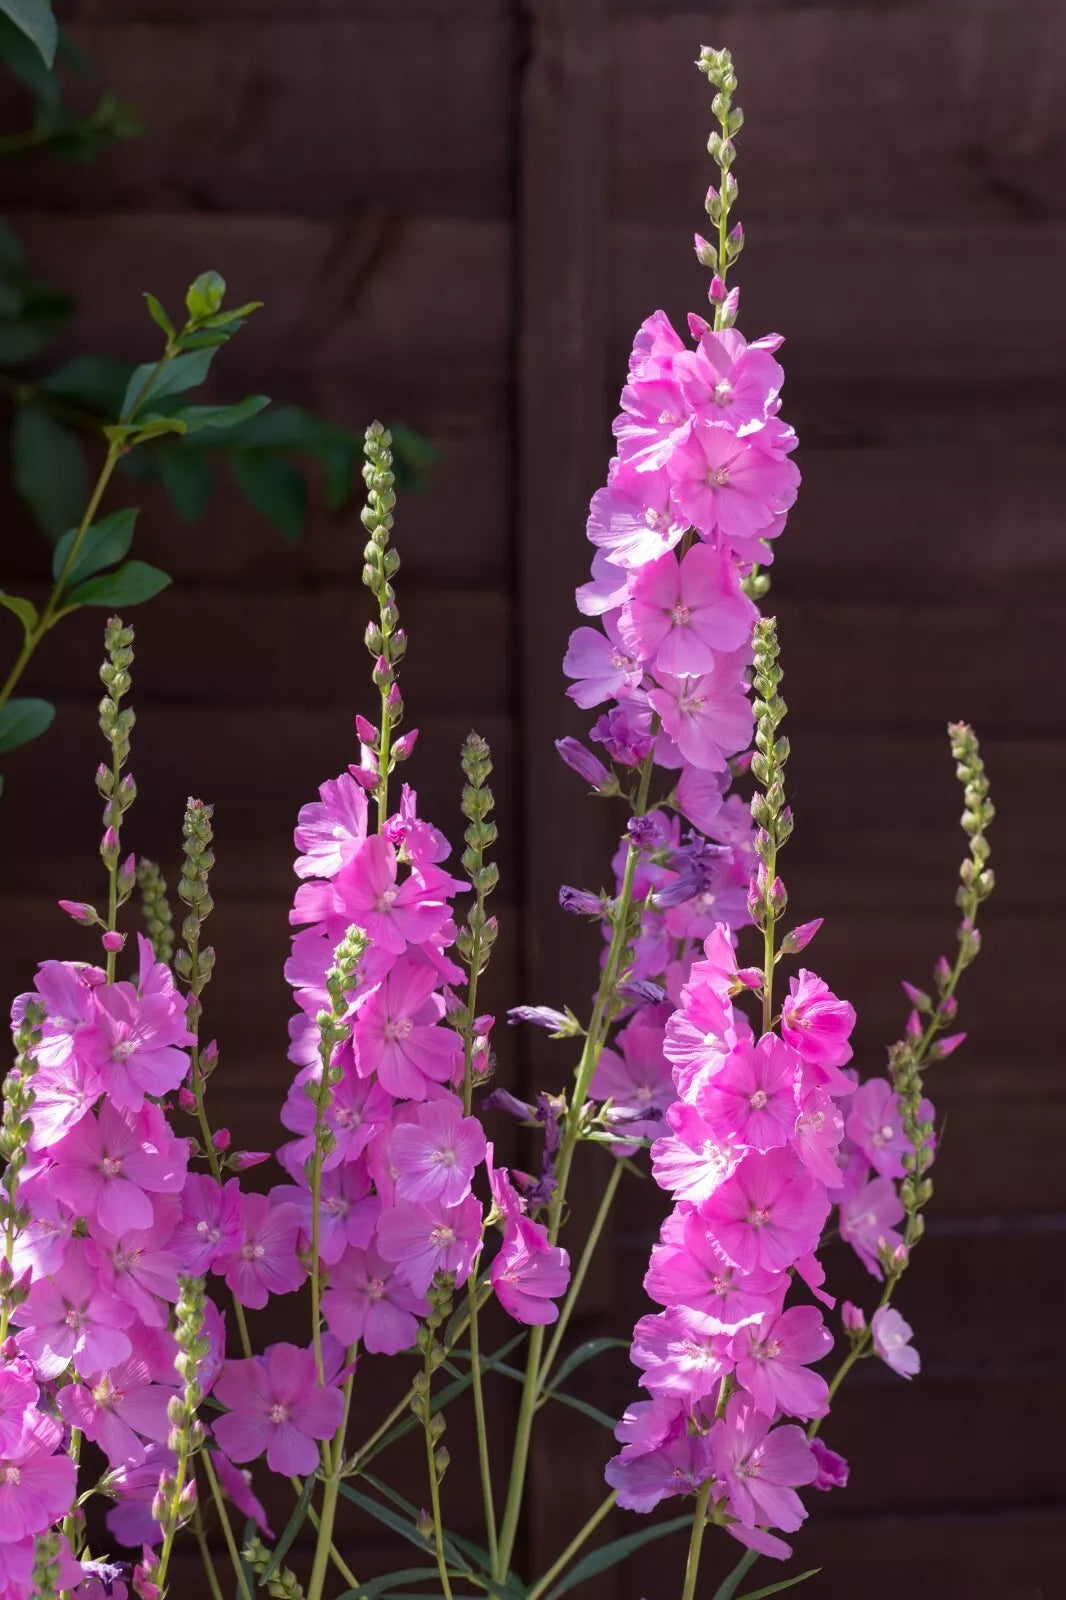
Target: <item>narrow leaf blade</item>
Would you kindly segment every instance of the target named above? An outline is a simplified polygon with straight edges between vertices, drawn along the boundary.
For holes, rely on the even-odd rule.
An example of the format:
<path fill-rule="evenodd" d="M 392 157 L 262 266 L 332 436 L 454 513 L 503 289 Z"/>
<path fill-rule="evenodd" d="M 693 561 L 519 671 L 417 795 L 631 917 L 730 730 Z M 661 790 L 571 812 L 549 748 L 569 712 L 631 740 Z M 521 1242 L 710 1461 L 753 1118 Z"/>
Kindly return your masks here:
<path fill-rule="evenodd" d="M 55 717 L 55 707 L 45 700 L 25 698 L 10 700 L 0 710 L 0 753 L 5 753 L 31 741 L 47 730 Z"/>
<path fill-rule="evenodd" d="M 67 605 L 125 606 L 140 603 L 156 595 L 171 583 L 171 578 L 159 569 L 142 562 L 134 560 L 126 563 L 114 572 L 93 578 L 81 584 L 66 596 Z"/>
<path fill-rule="evenodd" d="M 67 577 L 66 585 L 68 589 L 122 560 L 128 552 L 131 544 L 138 512 L 136 508 L 127 508 L 116 512 L 94 524 L 87 530 L 72 568 Z M 58 580 L 76 537 L 76 530 L 69 530 L 58 542 L 53 553 L 52 570 L 53 579 Z"/>
<path fill-rule="evenodd" d="M 808 1570 L 795 1576 L 772 1584 L 741 1596 L 738 1600 L 766 1600 L 770 1597 L 792 1588 L 819 1573 L 823 1569 L 817 1568 Z"/>
<path fill-rule="evenodd" d="M 28 637 L 39 621 L 39 614 L 35 605 L 25 597 L 13 596 L 0 591 L 0 606 L 8 610 L 18 618 L 24 630 L 24 634 Z"/>
<path fill-rule="evenodd" d="M 544 1600 L 553 1600 L 590 1578 L 614 1566 L 645 1545 L 691 1526 L 692 1517 L 690 1513 L 615 1540 L 590 1553 L 579 1562 L 556 1584 L 547 1593 Z"/>
<path fill-rule="evenodd" d="M 0 0 L 0 12 L 7 15 L 10 19 L 35 46 L 46 66 L 51 69 L 54 63 L 58 38 L 57 24 L 48 0 Z"/>

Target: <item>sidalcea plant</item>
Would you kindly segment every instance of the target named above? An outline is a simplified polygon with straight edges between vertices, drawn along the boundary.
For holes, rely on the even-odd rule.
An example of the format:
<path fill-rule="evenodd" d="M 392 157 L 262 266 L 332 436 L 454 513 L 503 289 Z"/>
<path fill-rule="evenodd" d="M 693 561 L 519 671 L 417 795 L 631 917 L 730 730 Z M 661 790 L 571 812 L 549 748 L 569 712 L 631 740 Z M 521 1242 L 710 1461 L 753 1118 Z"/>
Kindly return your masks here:
<path fill-rule="evenodd" d="M 921 1239 L 936 1133 L 923 1072 L 955 1050 L 956 985 L 979 950 L 978 910 L 992 888 L 986 833 L 993 814 L 975 735 L 963 724 L 950 729 L 966 809 L 957 957 L 937 962 L 933 991 L 906 987 L 913 1009 L 885 1076 L 860 1081 L 850 1064 L 855 1012 L 811 969 L 777 970 L 806 951 L 821 924 L 790 927 L 779 859 L 792 831 L 777 624 L 756 606 L 798 485 L 793 432 L 780 417 L 780 337 L 737 333 L 734 137 L 742 124 L 728 52 L 702 52 L 720 129 L 709 145 L 722 176 L 706 199 L 717 242 L 697 238 L 714 318 L 689 317 L 689 343 L 656 311 L 635 338 L 607 484 L 593 496 L 587 532 L 596 550 L 564 666 L 602 756 L 569 738 L 560 755 L 599 794 L 626 807 L 610 892 L 564 887 L 562 905 L 601 924 L 604 948 L 591 1013 L 519 1005 L 510 1020 L 544 1026 L 579 1054 L 568 1094 L 523 1099 L 493 1087 L 492 1017 L 479 1012 L 479 985 L 496 939 L 490 749 L 473 733 L 462 748 L 462 871 L 396 771 L 415 749 L 398 680 L 407 644 L 397 604 L 390 435 L 376 423 L 367 432 L 364 579 L 378 610 L 366 631 L 378 716 L 356 718 L 359 758 L 299 812 L 288 980 L 294 991 L 279 1181 L 253 1190 L 243 1175 L 270 1157 L 240 1149 L 211 1121 L 208 1091 L 219 1053 L 201 1032 L 215 955 L 203 937 L 211 915 L 212 809 L 192 799 L 185 814 L 180 945 L 159 868 L 122 853 L 135 786 L 128 771 L 133 630 L 108 623 L 101 724 L 111 757 L 99 770 L 107 908 L 64 902 L 77 922 L 100 931 L 100 962 L 46 960 L 14 1008 L 15 1067 L 6 1079 L 0 1292 L 0 1595 L 161 1596 L 173 1591 L 177 1541 L 195 1541 L 212 1595 L 373 1598 L 396 1591 L 551 1600 L 655 1538 L 688 1531 L 682 1600 L 695 1596 L 706 1529 L 716 1527 L 745 1547 L 717 1594 L 728 1600 L 758 1555 L 783 1558 L 807 1511 L 798 1491 L 843 1485 L 848 1465 L 821 1437 L 835 1395 L 853 1365 L 874 1356 L 908 1379 L 920 1365 L 894 1295 Z M 542 1575 L 519 1577 L 515 1559 L 531 1438 L 548 1399 L 592 1409 L 560 1385 L 612 1339 L 563 1352 L 589 1266 L 625 1171 L 650 1150 L 651 1176 L 672 1202 L 644 1282 L 656 1309 L 638 1319 L 630 1347 L 644 1393 L 620 1420 L 603 1502 Z M 473 1406 L 484 1543 L 450 1534 L 446 1524 L 449 1412 L 469 1396 Z M 341 1500 L 419 1549 L 420 1565 L 360 1582 L 357 1543 L 337 1545 Z M 573 1262 L 562 1242 L 575 1159 L 591 1144 L 613 1155 L 600 1206 Z M 880 1284 L 876 1307 L 836 1306 L 821 1254 L 838 1233 Z M 356 1386 L 371 1400 L 381 1359 L 403 1364 L 407 1393 L 361 1441 L 349 1426 Z M 368 1469 L 409 1433 L 419 1435 L 427 1488 L 417 1507 Z M 522 1386 L 505 1489 L 498 1428 L 489 1433 L 482 1382 L 490 1371 Z M 531 1173 L 500 1164 L 491 1116 L 502 1111 L 539 1134 L 543 1152 Z M 614 1506 L 640 1513 L 680 1496 L 684 1514 L 583 1552 Z M 254 1481 L 272 1473 L 292 1483 L 292 1512 L 280 1536 L 270 1530 Z M 274 1301 L 303 1292 L 304 1342 L 271 1341 Z M 491 1297 L 519 1330 L 499 1351 L 483 1355 L 481 1319 Z M 110 1501 L 104 1537 L 118 1554 L 90 1556 L 84 1508 Z M 138 881 L 147 931 L 130 947 L 119 920 Z M 808 1573 L 757 1590 L 776 1594 Z"/>

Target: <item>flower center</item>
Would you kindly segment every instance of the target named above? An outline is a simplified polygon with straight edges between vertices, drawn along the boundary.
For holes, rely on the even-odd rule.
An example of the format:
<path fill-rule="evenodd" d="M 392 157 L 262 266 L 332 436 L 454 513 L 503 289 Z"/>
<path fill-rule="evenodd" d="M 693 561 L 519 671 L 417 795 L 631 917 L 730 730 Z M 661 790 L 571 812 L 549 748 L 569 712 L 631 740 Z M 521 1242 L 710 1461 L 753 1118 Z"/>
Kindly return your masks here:
<path fill-rule="evenodd" d="M 432 1154 L 431 1159 L 432 1163 L 449 1167 L 455 1166 L 457 1159 L 457 1155 L 454 1149 L 448 1148 L 436 1149 Z"/>
<path fill-rule="evenodd" d="M 271 1422 L 275 1424 L 281 1424 L 288 1421 L 288 1409 L 283 1403 L 275 1403 L 270 1408 L 268 1415 Z"/>
<path fill-rule="evenodd" d="M 717 468 L 709 469 L 706 476 L 707 486 L 723 488 L 729 485 L 730 480 L 728 467 L 722 466 Z"/>
<path fill-rule="evenodd" d="M 346 1216 L 350 1205 L 349 1201 L 341 1195 L 328 1198 L 324 1203 L 323 1209 L 332 1216 L 342 1218 Z"/>
<path fill-rule="evenodd" d="M 716 385 L 714 391 L 714 399 L 717 404 L 722 405 L 726 405 L 731 402 L 733 395 L 732 385 L 729 381 L 722 379 Z"/>
<path fill-rule="evenodd" d="M 332 1120 L 337 1128 L 347 1130 L 357 1125 L 358 1120 L 352 1110 L 346 1107 L 334 1108 L 332 1110 Z"/>
<path fill-rule="evenodd" d="M 674 626 L 685 626 L 689 624 L 691 619 L 690 607 L 679 601 L 674 607 L 671 614 L 671 619 Z"/>
<path fill-rule="evenodd" d="M 410 1018 L 405 1017 L 388 1021 L 385 1026 L 384 1033 L 386 1040 L 393 1041 L 401 1041 L 406 1039 L 412 1031 L 413 1023 Z"/>
<path fill-rule="evenodd" d="M 631 658 L 619 651 L 612 656 L 611 665 L 620 672 L 626 672 L 633 669 L 634 664 Z"/>
<path fill-rule="evenodd" d="M 124 1063 L 134 1051 L 136 1046 L 134 1039 L 127 1039 L 113 1044 L 111 1051 L 111 1059 L 113 1063 Z"/>
<path fill-rule="evenodd" d="M 366 1292 L 367 1298 L 373 1301 L 377 1301 L 383 1298 L 385 1294 L 386 1286 L 385 1280 L 379 1277 L 375 1277 L 367 1281 Z"/>
<path fill-rule="evenodd" d="M 17 1466 L 9 1465 L 3 1468 L 2 1481 L 5 1485 L 18 1486 L 20 1482 L 20 1470 Z"/>
<path fill-rule="evenodd" d="M 762 1089 L 758 1089 L 753 1092 L 749 1098 L 749 1104 L 752 1110 L 762 1110 L 768 1103 L 768 1094 Z"/>
<path fill-rule="evenodd" d="M 265 1248 L 261 1243 L 253 1242 L 249 1242 L 243 1245 L 241 1252 L 242 1258 L 246 1260 L 259 1260 L 263 1258 L 265 1254 Z"/>
<path fill-rule="evenodd" d="M 771 1213 L 768 1208 L 753 1208 L 749 1213 L 748 1218 L 749 1224 L 756 1229 L 760 1229 L 765 1226 L 770 1221 Z"/>
<path fill-rule="evenodd" d="M 443 1224 L 434 1228 L 429 1236 L 433 1246 L 438 1249 L 446 1249 L 455 1243 L 455 1232 L 451 1227 Z"/>
<path fill-rule="evenodd" d="M 121 1174 L 122 1164 L 119 1158 L 111 1156 L 105 1156 L 101 1163 L 101 1170 L 106 1177 L 116 1177 Z"/>
<path fill-rule="evenodd" d="M 872 1134 L 872 1142 L 878 1147 L 883 1147 L 891 1143 L 894 1135 L 894 1130 L 891 1125 L 886 1124 Z"/>
<path fill-rule="evenodd" d="M 202 1220 L 196 1224 L 196 1231 L 204 1240 L 213 1244 L 218 1242 L 222 1238 L 221 1231 L 218 1227 L 212 1227 L 207 1220 Z"/>
<path fill-rule="evenodd" d="M 387 911 L 391 908 L 397 897 L 398 889 L 394 886 L 385 890 L 379 897 L 376 903 L 376 909 L 382 912 Z"/>
<path fill-rule="evenodd" d="M 82 1312 L 80 1308 L 74 1307 L 69 1307 L 64 1318 L 66 1325 L 76 1332 L 81 1330 L 82 1323 Z"/>

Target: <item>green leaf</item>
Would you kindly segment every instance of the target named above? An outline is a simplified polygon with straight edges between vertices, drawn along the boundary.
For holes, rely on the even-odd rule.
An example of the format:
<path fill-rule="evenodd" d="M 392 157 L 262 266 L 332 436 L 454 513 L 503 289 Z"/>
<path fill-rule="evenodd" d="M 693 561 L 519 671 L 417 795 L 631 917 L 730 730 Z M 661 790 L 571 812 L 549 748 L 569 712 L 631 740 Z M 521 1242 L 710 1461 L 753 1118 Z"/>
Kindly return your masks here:
<path fill-rule="evenodd" d="M 278 1569 L 304 1523 L 316 1483 L 316 1475 L 313 1471 L 307 1477 L 303 1484 L 296 1506 L 273 1550 L 268 1565 L 259 1580 L 260 1585 L 265 1585 Z"/>
<path fill-rule="evenodd" d="M 401 1570 L 366 1582 L 353 1589 L 346 1590 L 338 1600 L 378 1600 L 378 1597 L 389 1593 L 395 1586 L 403 1582 L 428 1581 L 439 1583 L 439 1574 L 436 1565 Z"/>
<path fill-rule="evenodd" d="M 412 1414 L 398 1422 L 382 1436 L 364 1458 L 368 1462 L 401 1437 L 422 1425 Z M 431 1395 L 431 1412 L 436 1413 L 472 1386 L 473 1376 L 468 1374 Z M 494 1354 L 493 1360 L 501 1360 L 526 1339 L 527 1335 L 525 1330 L 511 1339 Z M 361 1467 L 357 1469 L 361 1475 L 365 1475 Z"/>
<path fill-rule="evenodd" d="M 149 314 L 153 321 L 164 333 L 169 341 L 176 336 L 176 330 L 168 315 L 157 297 L 151 293 L 146 291 L 144 297 Z"/>
<path fill-rule="evenodd" d="M 0 12 L 8 16 L 35 46 L 46 66 L 50 69 L 54 62 L 58 37 L 57 25 L 48 0 L 0 0 Z"/>
<path fill-rule="evenodd" d="M 609 1337 L 591 1338 L 579 1346 L 565 1359 L 551 1381 L 551 1388 L 556 1388 L 570 1375 L 586 1362 L 610 1349 L 628 1349 L 628 1342 L 617 1338 Z"/>
<path fill-rule="evenodd" d="M 206 428 L 229 429 L 253 417 L 270 405 L 269 396 L 254 395 L 232 405 L 207 405 L 184 407 L 173 415 L 185 423 L 187 433 L 194 433 Z"/>
<path fill-rule="evenodd" d="M 768 1597 L 781 1593 L 818 1574 L 822 1568 L 808 1570 L 795 1576 L 748 1593 L 738 1599 L 740 1600 L 768 1600 Z"/>
<path fill-rule="evenodd" d="M 57 423 L 38 407 L 25 406 L 16 413 L 11 433 L 13 476 L 16 489 L 29 506 L 41 528 L 49 537 L 57 537 L 80 517 L 88 495 L 87 470 L 81 446 L 69 431 Z"/>
<path fill-rule="evenodd" d="M 27 743 L 41 735 L 50 725 L 55 715 L 55 708 L 44 699 L 12 699 L 0 708 L 0 753 L 4 753 Z"/>
<path fill-rule="evenodd" d="M 338 1486 L 342 1495 L 357 1505 L 369 1515 L 420 1549 L 426 1550 L 426 1543 L 416 1529 L 414 1523 L 414 1510 L 410 1517 L 402 1517 L 343 1482 Z M 450 1565 L 469 1572 L 469 1568 L 447 1533 L 443 1532 L 444 1553 Z"/>
<path fill-rule="evenodd" d="M 154 403 L 167 396 L 184 392 L 204 382 L 213 356 L 210 349 L 198 349 L 172 357 L 161 368 L 158 362 L 144 363 L 135 368 L 129 379 L 121 409 L 122 416 L 132 415 L 134 406 L 139 409 L 151 399 Z"/>
<path fill-rule="evenodd" d="M 182 519 L 188 522 L 195 522 L 202 516 L 213 487 L 212 471 L 202 452 L 196 449 L 178 448 L 161 448 L 155 455 L 154 465 L 170 501 Z"/>
<path fill-rule="evenodd" d="M 225 281 L 217 271 L 210 270 L 199 275 L 187 291 L 185 303 L 190 316 L 193 320 L 202 321 L 216 314 L 220 309 L 226 290 Z"/>
<path fill-rule="evenodd" d="M 619 1538 L 592 1552 L 575 1565 L 564 1577 L 547 1592 L 543 1600 L 553 1600 L 581 1583 L 618 1564 L 642 1546 L 681 1530 L 691 1528 L 692 1517 L 691 1513 Z"/>
<path fill-rule="evenodd" d="M 159 569 L 134 559 L 118 568 L 115 572 L 92 578 L 67 594 L 65 598 L 67 606 L 92 605 L 121 607 L 142 602 L 156 595 L 172 583 L 170 577 Z"/>
<path fill-rule="evenodd" d="M 296 542 L 301 534 L 306 514 L 307 488 L 303 474 L 292 463 L 262 453 L 241 451 L 230 458 L 230 467 L 238 486 L 255 508 L 278 528 L 287 541 Z"/>
<path fill-rule="evenodd" d="M 131 369 L 129 363 L 98 355 L 84 354 L 73 358 L 40 380 L 39 387 L 45 393 L 79 402 L 104 416 L 118 416 Z"/>
<path fill-rule="evenodd" d="M 369 1473 L 362 1473 L 363 1478 L 382 1496 L 407 1514 L 413 1524 L 417 1516 L 416 1507 L 388 1484 Z M 447 1535 L 448 1541 L 460 1551 L 469 1556 L 476 1566 L 487 1572 L 490 1565 L 490 1557 L 487 1550 L 473 1541 L 453 1533 Z"/>
<path fill-rule="evenodd" d="M 131 544 L 138 512 L 136 508 L 128 508 L 116 512 L 94 524 L 87 530 L 71 571 L 67 575 L 65 586 L 67 590 L 95 574 L 114 565 L 126 556 Z M 55 547 L 52 563 L 52 577 L 58 581 L 69 553 L 77 536 L 77 529 L 72 529 L 63 535 Z"/>
<path fill-rule="evenodd" d="M 204 319 L 203 326 L 207 328 L 213 328 L 226 327 L 238 320 L 242 321 L 255 311 L 263 307 L 264 302 L 256 300 L 248 302 L 237 308 L 224 312 L 219 312 Z"/>
<path fill-rule="evenodd" d="M 0 591 L 0 606 L 13 613 L 21 623 L 27 638 L 39 622 L 39 614 L 35 605 L 29 600 L 25 598 L 6 594 L 4 591 Z"/>

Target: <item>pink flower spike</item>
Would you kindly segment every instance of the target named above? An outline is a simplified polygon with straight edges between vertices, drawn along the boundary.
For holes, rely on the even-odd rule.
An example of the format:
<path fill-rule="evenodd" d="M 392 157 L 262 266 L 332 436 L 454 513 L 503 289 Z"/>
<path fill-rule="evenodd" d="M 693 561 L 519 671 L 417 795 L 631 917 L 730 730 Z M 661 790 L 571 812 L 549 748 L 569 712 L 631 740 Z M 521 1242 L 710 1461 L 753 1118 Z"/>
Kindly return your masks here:
<path fill-rule="evenodd" d="M 711 672 L 718 656 L 746 645 L 757 613 L 754 604 L 741 592 L 736 565 L 708 545 L 696 544 L 679 562 L 672 552 L 638 571 L 619 621 L 620 637 L 638 659 L 655 661 L 656 671 L 681 676 Z"/>
<path fill-rule="evenodd" d="M 270 1346 L 262 1357 L 226 1363 L 213 1394 L 228 1410 L 212 1424 L 216 1436 L 229 1457 L 239 1463 L 254 1460 L 265 1453 L 270 1470 L 286 1475 L 314 1473 L 320 1461 L 317 1441 L 330 1438 L 341 1421 L 345 1404 L 338 1388 L 317 1386 L 313 1352 L 285 1343 Z"/>
<path fill-rule="evenodd" d="M 464 1117 L 458 1100 L 450 1097 L 417 1106 L 413 1121 L 400 1124 L 394 1131 L 389 1146 L 391 1162 L 396 1171 L 396 1194 L 401 1199 L 423 1203 L 438 1201 L 448 1206 L 455 1205 L 469 1193 L 474 1170 L 484 1157 L 486 1140 L 480 1122 L 474 1117 Z"/>
<path fill-rule="evenodd" d="M 920 1355 L 911 1343 L 912 1328 L 895 1309 L 889 1306 L 882 1306 L 874 1313 L 871 1322 L 874 1348 L 882 1360 L 898 1375 L 910 1379 L 920 1371 Z"/>

